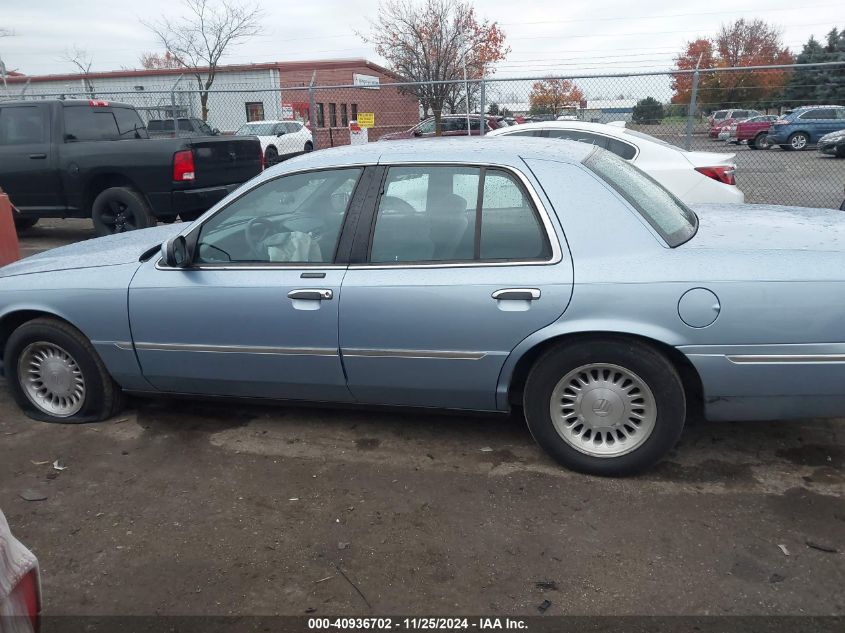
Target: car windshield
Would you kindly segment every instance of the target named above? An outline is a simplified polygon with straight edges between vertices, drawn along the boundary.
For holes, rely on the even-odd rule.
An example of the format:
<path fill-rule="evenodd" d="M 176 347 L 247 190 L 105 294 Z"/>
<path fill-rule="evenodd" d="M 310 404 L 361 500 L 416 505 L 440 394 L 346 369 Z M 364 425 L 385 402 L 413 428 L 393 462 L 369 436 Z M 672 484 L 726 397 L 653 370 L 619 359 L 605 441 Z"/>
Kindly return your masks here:
<path fill-rule="evenodd" d="M 670 247 L 676 247 L 692 238 L 697 230 L 698 220 L 694 212 L 648 175 L 610 152 L 597 148 L 584 160 L 584 164 L 625 198 L 661 236 Z"/>
<path fill-rule="evenodd" d="M 276 123 L 260 122 L 262 123 L 249 123 L 242 126 L 237 130 L 236 135 L 244 136 L 244 135 L 267 136 L 273 136 Z"/>

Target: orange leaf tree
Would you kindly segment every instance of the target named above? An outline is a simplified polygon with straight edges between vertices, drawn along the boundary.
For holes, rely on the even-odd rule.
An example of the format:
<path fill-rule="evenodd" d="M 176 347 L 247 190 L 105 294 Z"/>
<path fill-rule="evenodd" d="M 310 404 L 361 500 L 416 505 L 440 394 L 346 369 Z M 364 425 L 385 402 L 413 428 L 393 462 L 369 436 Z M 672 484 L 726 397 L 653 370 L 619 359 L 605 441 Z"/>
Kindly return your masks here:
<path fill-rule="evenodd" d="M 723 25 L 714 38 L 700 38 L 688 43 L 684 51 L 675 58 L 676 70 L 693 70 L 701 54 L 701 69 L 736 68 L 755 66 L 791 64 L 794 60 L 792 54 L 783 44 L 780 30 L 759 19 L 750 20 L 740 19 L 731 24 Z M 701 73 L 699 87 L 699 102 L 703 108 L 745 106 L 764 103 L 774 95 L 782 91 L 789 77 L 789 71 L 784 68 L 759 71 L 733 71 Z M 672 99 L 673 103 L 689 103 L 692 75 L 674 75 L 672 86 L 675 93 Z"/>
<path fill-rule="evenodd" d="M 409 0 L 388 0 L 379 6 L 378 17 L 370 22 L 370 32 L 361 36 L 365 41 L 374 45 L 377 52 L 388 61 L 390 68 L 407 80 L 415 82 L 443 82 L 462 79 L 464 54 L 468 79 L 478 79 L 492 72 L 495 63 L 504 59 L 510 50 L 505 41 L 505 35 L 496 22 L 478 19 L 471 3 L 463 0 L 423 0 L 419 4 Z M 429 83 L 407 89 L 419 98 L 424 111 L 433 112 L 438 136 L 441 129 L 441 116 L 446 105 L 456 108 L 458 95 L 462 94 L 463 86 L 459 84 Z"/>
<path fill-rule="evenodd" d="M 549 114 L 558 115 L 563 107 L 578 107 L 584 99 L 584 94 L 573 81 L 567 79 L 547 78 L 533 84 L 529 98 L 531 114 Z"/>

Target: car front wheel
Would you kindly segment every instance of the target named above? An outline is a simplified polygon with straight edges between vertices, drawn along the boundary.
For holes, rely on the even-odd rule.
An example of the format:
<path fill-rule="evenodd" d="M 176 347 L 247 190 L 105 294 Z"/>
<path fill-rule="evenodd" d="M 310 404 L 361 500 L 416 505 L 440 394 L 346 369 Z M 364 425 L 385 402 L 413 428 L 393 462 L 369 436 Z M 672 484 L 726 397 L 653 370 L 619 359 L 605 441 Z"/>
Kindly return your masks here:
<path fill-rule="evenodd" d="M 806 133 L 798 132 L 791 135 L 788 139 L 788 145 L 790 149 L 798 151 L 805 149 L 809 143 L 809 139 Z"/>
<path fill-rule="evenodd" d="M 677 372 L 669 360 L 651 346 L 623 338 L 608 338 L 567 343 L 553 348 L 540 357 L 530 372 L 524 391 L 524 409 L 528 425 L 534 438 L 553 458 L 566 467 L 583 473 L 605 476 L 624 476 L 642 471 L 664 457 L 678 441 L 685 422 L 686 402 L 683 385 Z"/>
<path fill-rule="evenodd" d="M 76 423 L 103 420 L 117 413 L 123 405 L 122 391 L 111 377 L 91 344 L 81 332 L 65 322 L 50 318 L 38 318 L 23 324 L 14 331 L 7 342 L 4 355 L 4 365 L 10 390 L 16 402 L 30 418 L 47 422 Z"/>

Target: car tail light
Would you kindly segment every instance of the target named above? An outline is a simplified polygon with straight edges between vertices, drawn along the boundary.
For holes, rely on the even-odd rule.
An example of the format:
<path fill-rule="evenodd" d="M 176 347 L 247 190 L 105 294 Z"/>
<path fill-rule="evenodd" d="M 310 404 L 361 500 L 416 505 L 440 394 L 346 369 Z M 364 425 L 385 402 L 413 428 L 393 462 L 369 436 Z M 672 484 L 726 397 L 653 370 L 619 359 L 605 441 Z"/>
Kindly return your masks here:
<path fill-rule="evenodd" d="M 183 150 L 174 154 L 173 165 L 173 181 L 179 182 L 194 181 L 195 177 L 195 172 L 194 159 L 192 150 Z"/>
<path fill-rule="evenodd" d="M 89 105 L 93 107 L 105 107 L 109 106 L 109 102 L 104 100 L 89 100 Z"/>
<path fill-rule="evenodd" d="M 726 165 L 724 166 L 702 167 L 696 167 L 695 170 L 708 177 L 728 185 L 736 185 L 735 177 L 736 165 Z"/>
<path fill-rule="evenodd" d="M 13 590 L 9 599 L 10 604 L 16 605 L 21 611 L 16 611 L 15 615 L 25 616 L 29 618 L 31 625 L 33 631 L 37 633 L 40 629 L 40 620 L 41 602 L 40 589 L 37 569 L 34 569 L 25 575 Z"/>

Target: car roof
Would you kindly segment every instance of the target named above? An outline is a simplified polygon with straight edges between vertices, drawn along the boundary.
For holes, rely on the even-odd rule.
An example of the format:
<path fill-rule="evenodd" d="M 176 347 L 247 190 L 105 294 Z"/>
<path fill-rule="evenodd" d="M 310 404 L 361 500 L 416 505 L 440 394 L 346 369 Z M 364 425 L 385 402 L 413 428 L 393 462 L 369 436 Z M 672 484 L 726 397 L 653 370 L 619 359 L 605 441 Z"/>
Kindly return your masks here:
<path fill-rule="evenodd" d="M 301 155 L 265 170 L 264 174 L 272 177 L 289 171 L 385 163 L 427 163 L 434 162 L 503 165 L 525 169 L 524 158 L 543 159 L 569 163 L 580 163 L 596 148 L 591 145 L 574 141 L 523 137 L 503 137 L 493 138 L 458 138 L 452 137 L 374 142 L 363 145 L 337 147 Z"/>
<path fill-rule="evenodd" d="M 551 121 L 540 121 L 527 123 L 511 128 L 504 129 L 513 134 L 520 130 L 531 129 L 576 129 L 586 131 L 592 131 L 620 138 L 624 138 L 626 128 L 614 125 L 573 120 L 567 121 L 549 120 Z M 496 131 L 488 133 L 493 136 L 508 136 L 509 133 Z"/>
<path fill-rule="evenodd" d="M 811 109 L 838 109 L 845 108 L 845 106 L 839 105 L 806 105 L 804 106 L 800 106 L 793 109 L 792 112 Z"/>

